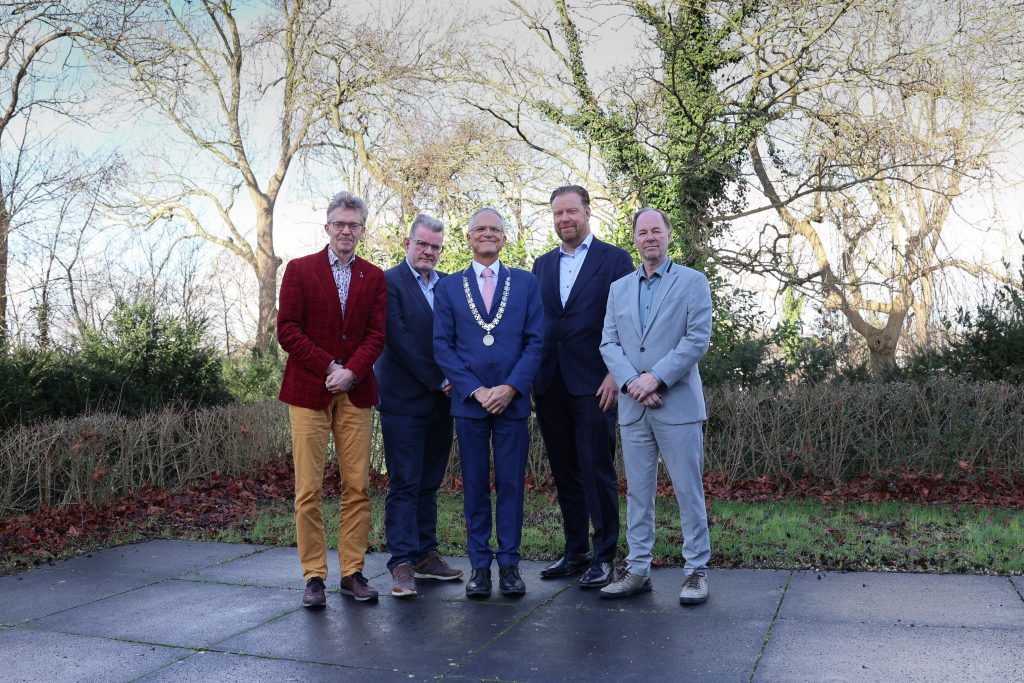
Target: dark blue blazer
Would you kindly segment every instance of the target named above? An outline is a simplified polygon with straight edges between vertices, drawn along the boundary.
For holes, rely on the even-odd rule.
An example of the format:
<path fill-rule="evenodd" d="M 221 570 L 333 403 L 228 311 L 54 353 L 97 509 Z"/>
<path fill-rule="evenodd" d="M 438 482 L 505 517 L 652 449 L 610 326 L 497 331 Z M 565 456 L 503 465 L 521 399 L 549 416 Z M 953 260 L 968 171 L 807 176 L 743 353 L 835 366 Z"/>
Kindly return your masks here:
<path fill-rule="evenodd" d="M 534 387 L 536 394 L 545 395 L 550 389 L 552 379 L 559 368 L 569 394 L 575 396 L 594 395 L 608 371 L 599 351 L 609 289 L 612 282 L 635 270 L 630 255 L 621 248 L 602 242 L 595 237 L 563 308 L 559 294 L 559 247 L 536 258 L 533 271 L 540 281 L 545 316 L 544 333 L 544 349 L 541 365 Z"/>
<path fill-rule="evenodd" d="M 440 281 L 435 289 L 433 341 L 436 361 L 452 384 L 452 416 L 482 418 L 489 415 L 470 394 L 478 388 L 509 384 L 520 392 L 501 415 L 511 418 L 527 418 L 531 411 L 530 391 L 540 363 L 542 347 L 543 313 L 538 281 L 530 272 L 501 265 L 499 273 L 491 314 L 486 313 L 473 268 L 452 274 Z M 464 288 L 465 279 L 484 322 L 491 322 L 498 309 L 505 282 L 511 276 L 509 299 L 501 321 L 492 331 L 495 341 L 489 348 L 482 343 L 485 332 L 474 319 L 466 299 Z"/>
<path fill-rule="evenodd" d="M 387 301 L 386 333 L 384 350 L 375 366 L 379 395 L 378 409 L 385 413 L 412 416 L 425 416 L 442 407 L 447 410 L 449 401 L 440 388 L 444 375 L 434 358 L 432 338 L 433 332 L 433 313 L 408 263 L 404 259 L 400 264 L 386 271 Z M 435 286 L 435 292 L 446 274 L 438 272 L 441 279 Z"/>

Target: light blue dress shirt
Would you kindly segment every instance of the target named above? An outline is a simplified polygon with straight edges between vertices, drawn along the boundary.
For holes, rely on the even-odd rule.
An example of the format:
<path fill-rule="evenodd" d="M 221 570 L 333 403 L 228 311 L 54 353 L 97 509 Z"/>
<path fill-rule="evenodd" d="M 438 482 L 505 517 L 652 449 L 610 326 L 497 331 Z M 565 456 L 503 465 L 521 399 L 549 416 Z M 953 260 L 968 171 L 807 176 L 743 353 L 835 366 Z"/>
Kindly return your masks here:
<path fill-rule="evenodd" d="M 405 261 L 414 275 L 414 277 L 432 310 L 434 305 L 434 288 L 439 280 L 438 274 L 432 269 L 429 273 L 429 281 L 425 280 L 420 273 L 416 271 L 406 258 Z"/>
<path fill-rule="evenodd" d="M 564 307 L 588 253 L 594 235 L 590 233 L 580 245 L 576 247 L 574 253 L 568 253 L 561 245 L 559 249 L 559 293 L 561 302 Z"/>

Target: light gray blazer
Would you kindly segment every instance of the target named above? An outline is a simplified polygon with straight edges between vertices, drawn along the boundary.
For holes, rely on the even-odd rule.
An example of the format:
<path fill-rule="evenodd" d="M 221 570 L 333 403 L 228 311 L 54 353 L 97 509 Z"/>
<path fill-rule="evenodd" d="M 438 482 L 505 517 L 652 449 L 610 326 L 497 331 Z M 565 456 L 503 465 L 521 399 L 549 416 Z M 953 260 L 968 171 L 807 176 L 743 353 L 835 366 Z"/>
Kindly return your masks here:
<path fill-rule="evenodd" d="M 661 390 L 662 406 L 651 410 L 651 418 L 666 424 L 683 424 L 707 420 L 704 397 L 697 365 L 708 349 L 712 322 L 712 306 L 709 285 L 705 275 L 693 269 L 671 262 L 653 301 L 646 330 L 641 331 L 639 316 L 639 270 L 617 280 L 611 285 L 602 336 L 600 351 L 606 365 L 620 388 L 629 380 L 645 371 L 653 372 L 664 384 Z M 624 392 L 618 402 L 619 424 L 628 425 L 640 420 L 646 408 Z"/>

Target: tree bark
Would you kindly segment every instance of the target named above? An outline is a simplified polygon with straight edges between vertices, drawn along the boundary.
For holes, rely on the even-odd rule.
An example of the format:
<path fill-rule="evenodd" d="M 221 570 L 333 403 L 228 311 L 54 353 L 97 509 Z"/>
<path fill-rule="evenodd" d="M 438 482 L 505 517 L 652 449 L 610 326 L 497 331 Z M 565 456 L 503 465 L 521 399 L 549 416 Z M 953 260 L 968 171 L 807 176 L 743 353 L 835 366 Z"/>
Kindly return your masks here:
<path fill-rule="evenodd" d="M 9 237 L 11 222 L 11 216 L 3 202 L 0 202 L 0 349 L 5 347 L 8 340 L 8 323 L 6 311 L 8 296 L 8 288 L 7 283 L 8 273 Z"/>
<path fill-rule="evenodd" d="M 283 261 L 274 252 L 273 243 L 274 201 L 264 195 L 254 196 L 257 210 L 256 243 L 256 271 L 258 283 L 258 322 L 255 349 L 260 356 L 265 355 L 269 350 L 275 335 L 276 324 L 277 272 Z"/>

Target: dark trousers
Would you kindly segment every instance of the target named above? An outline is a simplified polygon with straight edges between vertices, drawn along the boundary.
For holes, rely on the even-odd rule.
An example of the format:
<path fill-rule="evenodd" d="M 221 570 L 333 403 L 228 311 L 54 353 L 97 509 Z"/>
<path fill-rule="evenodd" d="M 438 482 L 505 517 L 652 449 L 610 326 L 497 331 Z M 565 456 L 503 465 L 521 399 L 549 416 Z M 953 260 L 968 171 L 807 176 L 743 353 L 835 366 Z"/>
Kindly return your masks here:
<path fill-rule="evenodd" d="M 518 565 L 520 558 L 519 550 L 522 533 L 525 470 L 529 438 L 527 419 L 512 419 L 498 415 L 480 419 L 455 417 L 463 482 L 468 554 L 473 568 L 488 568 L 496 555 L 499 566 Z M 490 487 L 490 465 L 492 444 L 496 498 L 496 528 L 497 552 L 493 551 L 490 542 L 492 523 Z"/>
<path fill-rule="evenodd" d="M 387 565 L 389 570 L 405 562 L 417 563 L 438 546 L 436 534 L 437 512 L 437 491 L 445 474 L 452 442 L 452 420 L 447 410 L 437 409 L 429 416 L 409 416 L 381 413 L 380 419 L 389 483 L 385 503 L 385 524 L 387 551 L 392 555 Z"/>
<path fill-rule="evenodd" d="M 585 553 L 590 550 L 589 529 L 593 526 L 593 550 L 595 562 L 610 562 L 614 559 L 619 532 L 619 509 L 614 461 L 616 411 L 602 412 L 596 395 L 571 396 L 567 391 L 559 370 L 552 382 L 549 392 L 535 397 L 538 420 L 551 466 L 561 512 L 567 553 Z"/>

